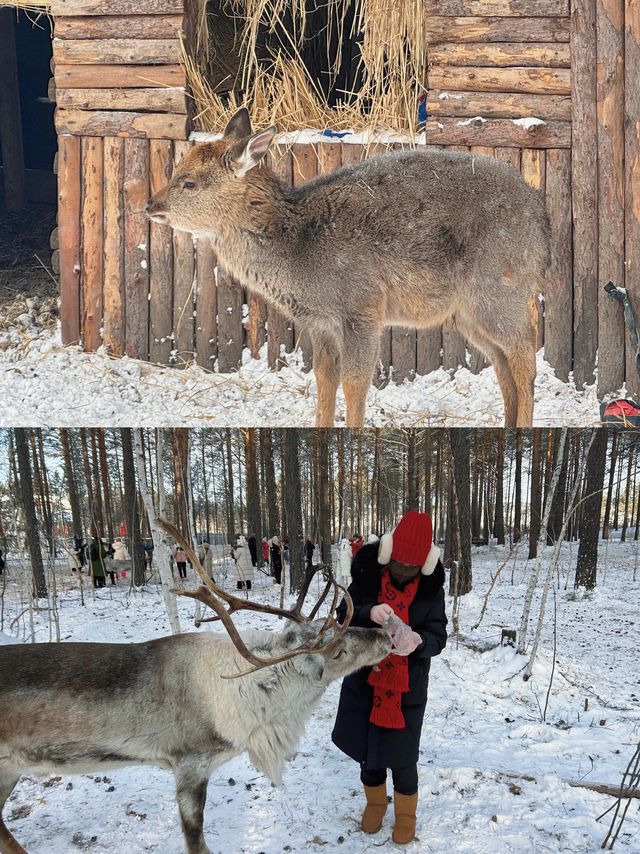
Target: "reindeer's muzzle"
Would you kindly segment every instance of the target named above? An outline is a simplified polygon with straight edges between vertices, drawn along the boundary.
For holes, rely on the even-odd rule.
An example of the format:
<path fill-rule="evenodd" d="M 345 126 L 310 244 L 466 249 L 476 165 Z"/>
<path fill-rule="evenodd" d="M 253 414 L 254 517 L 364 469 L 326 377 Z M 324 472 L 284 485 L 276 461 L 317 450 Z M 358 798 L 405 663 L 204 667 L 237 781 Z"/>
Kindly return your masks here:
<path fill-rule="evenodd" d="M 168 214 L 165 206 L 162 200 L 157 199 L 157 196 L 153 196 L 145 203 L 144 210 L 152 221 L 164 224 L 169 224 Z"/>

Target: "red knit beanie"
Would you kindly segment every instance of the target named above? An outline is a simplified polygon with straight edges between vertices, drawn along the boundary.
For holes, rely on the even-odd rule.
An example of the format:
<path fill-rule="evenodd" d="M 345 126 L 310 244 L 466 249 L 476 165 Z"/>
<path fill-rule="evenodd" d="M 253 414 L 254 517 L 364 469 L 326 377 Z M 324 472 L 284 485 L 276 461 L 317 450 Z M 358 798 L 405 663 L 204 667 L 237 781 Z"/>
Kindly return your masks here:
<path fill-rule="evenodd" d="M 379 550 L 378 562 L 383 565 L 392 560 L 408 565 L 421 567 L 422 574 L 429 575 L 434 571 L 440 552 L 438 548 L 433 544 L 433 533 L 432 520 L 429 514 L 411 510 L 402 517 L 392 534 L 386 534 L 382 537 Z"/>

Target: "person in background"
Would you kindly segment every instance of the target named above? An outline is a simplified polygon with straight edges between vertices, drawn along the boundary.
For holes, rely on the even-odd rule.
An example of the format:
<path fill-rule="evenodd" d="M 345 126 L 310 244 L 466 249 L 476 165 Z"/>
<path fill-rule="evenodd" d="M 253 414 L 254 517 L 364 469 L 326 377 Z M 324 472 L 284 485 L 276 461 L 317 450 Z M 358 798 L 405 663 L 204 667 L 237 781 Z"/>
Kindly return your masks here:
<path fill-rule="evenodd" d="M 187 571 L 186 567 L 187 563 L 187 555 L 180 545 L 176 545 L 174 549 L 173 556 L 175 562 L 181 579 L 186 579 L 187 575 Z"/>
<path fill-rule="evenodd" d="M 94 533 L 90 546 L 89 557 L 90 555 L 90 571 L 94 588 L 104 588 L 106 583 L 105 576 L 105 560 L 107 556 L 107 551 L 101 539 Z"/>
<path fill-rule="evenodd" d="M 313 556 L 315 549 L 315 545 L 309 536 L 306 536 L 304 542 L 304 548 L 305 570 L 310 569 L 313 563 Z"/>
<path fill-rule="evenodd" d="M 236 539 L 236 544 L 233 550 L 233 557 L 236 565 L 237 581 L 237 590 L 251 590 L 254 573 L 254 569 L 248 543 L 244 536 L 240 535 Z"/>
<path fill-rule="evenodd" d="M 81 571 L 82 564 L 81 563 L 81 549 L 78 549 L 77 544 L 76 546 L 77 540 L 69 550 L 68 555 L 68 560 L 69 568 L 72 572 L 76 572 Z"/>
<path fill-rule="evenodd" d="M 387 769 L 392 769 L 395 821 L 392 838 L 395 843 L 405 844 L 414 839 L 418 799 L 418 759 L 421 733 L 426 705 L 431 659 L 440 654 L 447 640 L 444 589 L 445 574 L 438 547 L 433 544 L 431 517 L 413 509 L 403 516 L 392 534 L 386 534 L 379 543 L 368 544 L 358 551 L 352 563 L 352 582 L 348 589 L 355 606 L 351 626 L 388 628 L 394 640 L 394 651 L 374 668 L 364 668 L 343 679 L 332 740 L 339 749 L 359 763 L 367 803 L 360 824 L 364 832 L 373 834 L 381 829 L 388 802 L 386 787 Z M 344 600 L 338 608 L 338 620 L 343 622 L 346 612 Z"/>
<path fill-rule="evenodd" d="M 278 536 L 273 536 L 270 545 L 271 567 L 271 573 L 274 578 L 274 583 L 279 585 L 281 584 L 282 568 L 282 550 Z"/>
<path fill-rule="evenodd" d="M 352 557 L 355 557 L 359 550 L 363 547 L 364 543 L 363 539 L 360 534 L 356 533 L 353 537 L 351 543 Z"/>
<path fill-rule="evenodd" d="M 210 544 L 204 540 L 199 546 L 198 557 L 208 577 L 214 580 L 213 571 L 213 553 Z"/>
<path fill-rule="evenodd" d="M 154 546 L 153 542 L 146 542 L 145 540 L 144 546 L 145 562 L 147 569 L 148 574 L 150 577 L 152 570 L 153 558 Z"/>
<path fill-rule="evenodd" d="M 256 535 L 252 534 L 247 538 L 247 542 L 249 549 L 251 558 L 252 566 L 257 569 L 258 563 L 258 557 L 257 540 Z"/>
<path fill-rule="evenodd" d="M 115 551 L 113 544 L 106 542 L 105 547 L 107 553 L 105 559 L 105 569 L 110 578 L 112 587 L 116 585 L 116 581 L 117 573 L 114 561 Z"/>
<path fill-rule="evenodd" d="M 263 565 L 268 565 L 269 563 L 270 548 L 268 539 L 264 536 L 262 539 L 262 553 Z"/>

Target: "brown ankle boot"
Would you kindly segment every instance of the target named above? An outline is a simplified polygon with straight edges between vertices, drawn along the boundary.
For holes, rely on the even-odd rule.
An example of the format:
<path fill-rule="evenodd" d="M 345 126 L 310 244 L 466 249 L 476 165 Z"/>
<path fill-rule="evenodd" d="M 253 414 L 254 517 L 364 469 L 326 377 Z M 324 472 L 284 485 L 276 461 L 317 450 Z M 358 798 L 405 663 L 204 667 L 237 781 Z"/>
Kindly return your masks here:
<path fill-rule="evenodd" d="M 400 844 L 405 844 L 410 842 L 415 838 L 416 820 L 416 814 L 418 798 L 418 793 L 411 795 L 404 795 L 397 791 L 394 791 L 395 824 L 392 836 L 394 842 Z"/>
<path fill-rule="evenodd" d="M 367 804 L 363 813 L 361 823 L 361 827 L 364 832 L 371 834 L 377 833 L 381 829 L 384 815 L 388 805 L 386 788 L 386 784 L 384 783 L 374 787 L 364 786 Z"/>

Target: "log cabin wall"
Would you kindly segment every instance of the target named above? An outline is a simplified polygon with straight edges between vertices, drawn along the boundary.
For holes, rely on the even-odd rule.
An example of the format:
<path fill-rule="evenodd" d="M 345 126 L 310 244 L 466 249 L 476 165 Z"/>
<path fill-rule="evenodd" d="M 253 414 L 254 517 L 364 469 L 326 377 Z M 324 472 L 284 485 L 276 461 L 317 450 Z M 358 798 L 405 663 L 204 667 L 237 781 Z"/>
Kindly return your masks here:
<path fill-rule="evenodd" d="M 599 393 L 615 391 L 626 381 L 629 392 L 640 393 L 631 346 L 626 347 L 621 308 L 603 295 L 602 286 L 609 278 L 628 289 L 632 301 L 640 310 L 640 86 L 640 14 L 636 0 L 491 0 L 424 0 L 429 43 L 426 144 L 487 154 L 508 161 L 545 194 L 552 227 L 554 259 L 541 309 L 540 341 L 549 362 L 564 381 L 572 370 L 577 384 L 592 382 L 597 354 Z M 194 37 L 197 0 L 54 0 L 57 119 L 59 137 L 60 237 L 63 339 L 92 350 L 103 344 L 112 352 L 174 365 L 191 362 L 228 372 L 239 365 L 244 345 L 255 355 L 266 341 L 270 366 L 276 366 L 282 346 L 288 352 L 298 343 L 310 360 L 308 339 L 258 298 L 247 295 L 219 269 L 209 244 L 147 221 L 141 209 L 147 196 L 163 184 L 190 141 L 191 119 L 177 35 L 181 31 L 188 45 Z M 477 372 L 485 361 L 452 329 L 422 331 L 395 329 L 384 333 L 381 348 L 382 379 L 392 365 L 395 380 L 464 363 Z M 271 162 L 284 179 L 296 183 L 383 149 L 344 141 L 275 149 Z"/>

